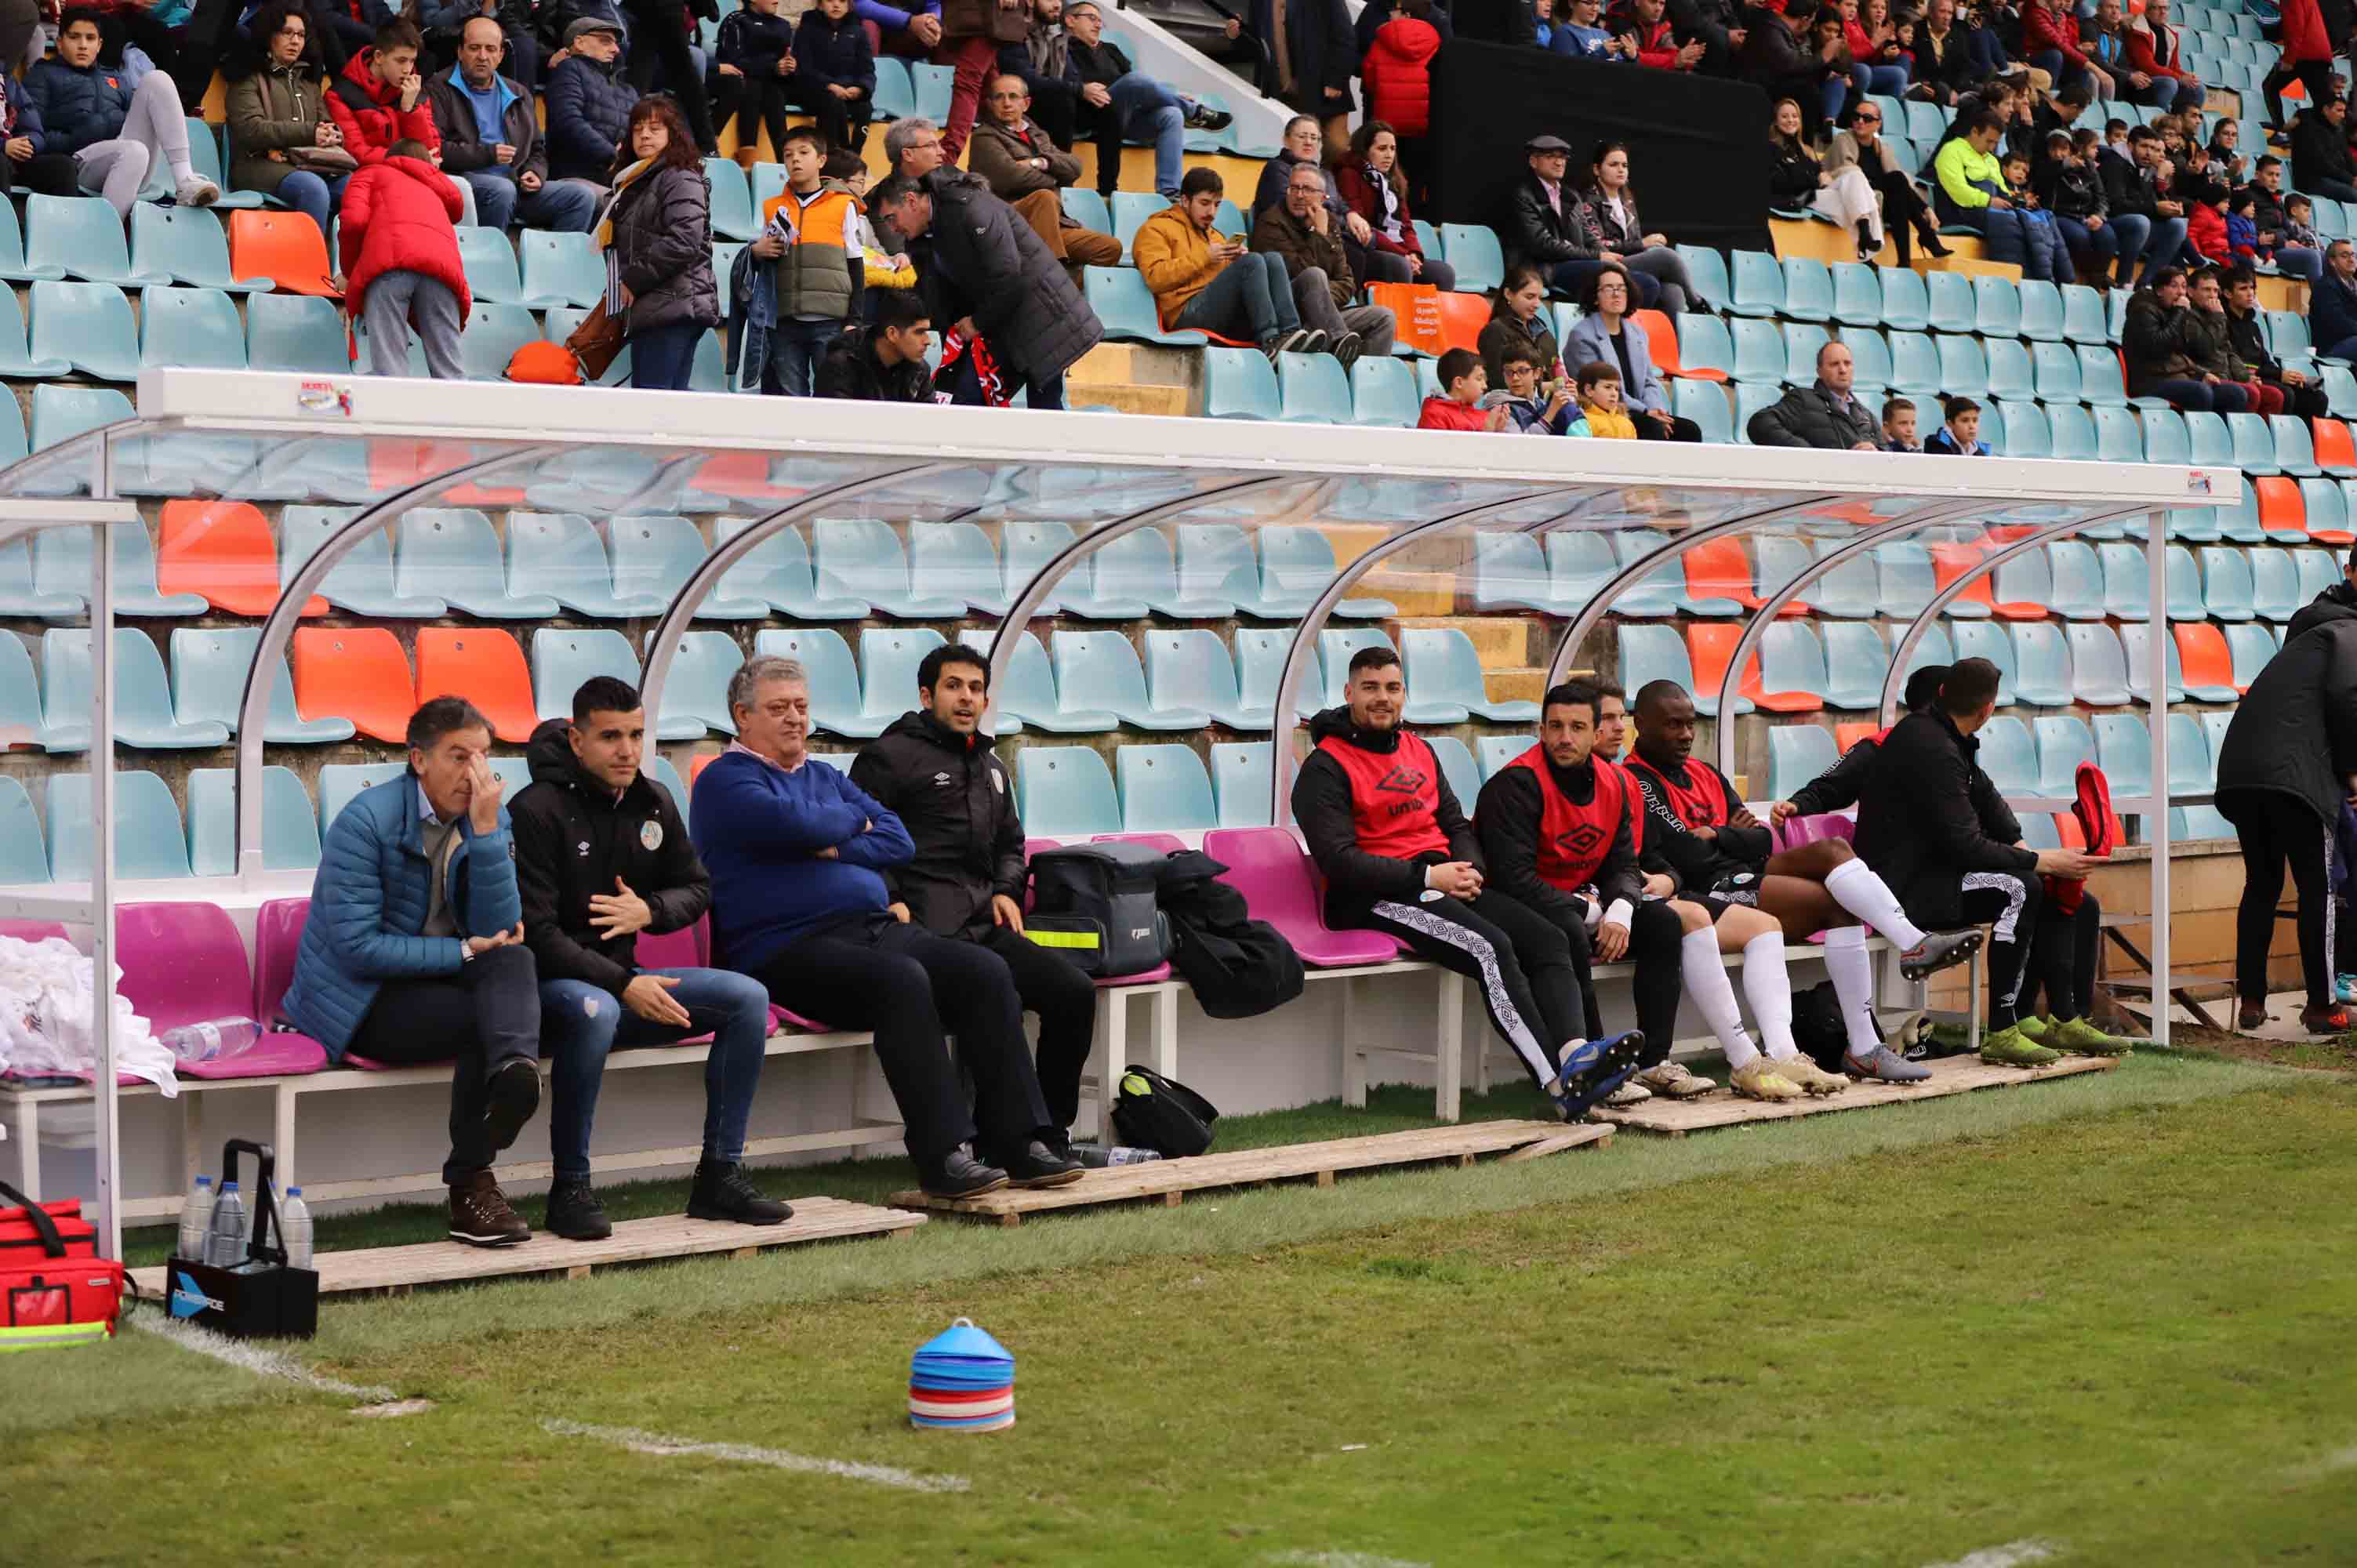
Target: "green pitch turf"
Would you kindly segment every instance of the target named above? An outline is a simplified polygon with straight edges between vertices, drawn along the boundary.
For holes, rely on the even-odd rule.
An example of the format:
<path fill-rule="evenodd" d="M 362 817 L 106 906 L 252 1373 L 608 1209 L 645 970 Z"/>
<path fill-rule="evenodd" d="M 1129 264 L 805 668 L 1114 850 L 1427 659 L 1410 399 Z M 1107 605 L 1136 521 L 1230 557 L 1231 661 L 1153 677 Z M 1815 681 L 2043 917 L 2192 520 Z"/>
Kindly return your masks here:
<path fill-rule="evenodd" d="M 2357 1083 L 2149 1055 L 2110 1073 L 1876 1112 L 1844 1114 L 1503 1165 L 1206 1197 L 1178 1209 L 1063 1216 L 1010 1232 L 936 1223 L 905 1240 L 330 1306 L 303 1363 L 366 1392 L 331 1393 L 221 1366 L 151 1334 L 0 1368 L 0 1495 L 24 1562 L 1117 1563 L 1955 1563 L 1964 1560 L 2151 1565 L 2357 1561 L 2357 1379 L 2345 1347 L 2357 1291 L 2357 1236 L 2344 1218 L 2357 1161 Z M 1019 1359 L 1017 1427 L 978 1437 L 910 1432 L 901 1412 L 909 1351 L 961 1313 L 995 1332 Z M 387 1391 L 432 1408 L 389 1420 L 350 1413 Z M 883 1479 L 808 1463 L 890 1467 Z"/>

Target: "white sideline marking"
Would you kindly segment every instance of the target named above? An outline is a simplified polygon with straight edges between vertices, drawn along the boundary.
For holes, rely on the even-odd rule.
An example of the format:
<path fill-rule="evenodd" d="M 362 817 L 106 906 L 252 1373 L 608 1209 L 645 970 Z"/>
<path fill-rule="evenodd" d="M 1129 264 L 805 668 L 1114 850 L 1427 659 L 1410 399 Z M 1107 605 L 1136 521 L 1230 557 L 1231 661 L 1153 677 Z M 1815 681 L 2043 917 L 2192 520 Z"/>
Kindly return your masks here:
<path fill-rule="evenodd" d="M 586 1424 L 558 1418 L 543 1419 L 541 1428 L 553 1434 L 592 1438 L 640 1453 L 662 1456 L 682 1455 L 705 1456 L 803 1473 L 820 1474 L 921 1492 L 964 1492 L 972 1484 L 963 1476 L 924 1475 L 891 1466 L 805 1456 L 780 1450 L 732 1443 L 716 1443 L 669 1436 L 639 1429 Z"/>
<path fill-rule="evenodd" d="M 2308 1464 L 2296 1467 L 2287 1473 L 2287 1479 L 2297 1482 L 2314 1480 L 2345 1470 L 2357 1467 L 2357 1444 L 2329 1453 Z"/>
<path fill-rule="evenodd" d="M 1429 1568 L 1428 1564 L 1355 1552 L 1324 1552 L 1293 1551 L 1272 1555 L 1269 1561 L 1277 1563 L 1300 1565 L 1304 1568 Z"/>
<path fill-rule="evenodd" d="M 2027 1539 L 1976 1551 L 1951 1563 L 1929 1565 L 1929 1568 L 2015 1568 L 2044 1561 L 2055 1555 L 2061 1549 L 2060 1543 L 2038 1539 Z"/>
<path fill-rule="evenodd" d="M 349 1412 L 351 1416 L 366 1418 L 397 1418 L 424 1412 L 435 1408 L 435 1401 L 419 1398 L 393 1402 L 357 1407 Z"/>
<path fill-rule="evenodd" d="M 395 1391 L 384 1387 L 347 1383 L 315 1372 L 288 1354 L 223 1336 L 212 1330 L 164 1319 L 148 1313 L 133 1313 L 127 1317 L 132 1326 L 188 1349 L 258 1376 L 290 1381 L 321 1391 L 375 1404 L 390 1403 L 399 1398 Z"/>

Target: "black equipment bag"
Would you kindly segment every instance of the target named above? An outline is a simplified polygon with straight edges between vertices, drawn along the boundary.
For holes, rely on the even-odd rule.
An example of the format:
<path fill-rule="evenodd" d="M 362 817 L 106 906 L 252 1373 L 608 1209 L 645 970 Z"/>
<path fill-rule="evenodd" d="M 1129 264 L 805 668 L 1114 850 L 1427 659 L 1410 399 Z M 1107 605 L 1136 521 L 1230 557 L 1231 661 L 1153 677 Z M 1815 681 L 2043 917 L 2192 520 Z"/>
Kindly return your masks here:
<path fill-rule="evenodd" d="M 1189 985 L 1197 1004 L 1210 1018 L 1242 1018 L 1269 1011 L 1302 994 L 1306 978 L 1301 960 L 1282 933 L 1272 925 L 1251 918 L 1243 894 L 1218 878 L 1230 868 L 1196 850 L 1171 854 L 1163 865 L 1160 900 L 1173 934 L 1172 965 Z"/>
<path fill-rule="evenodd" d="M 1218 1111 L 1198 1092 L 1135 1063 L 1127 1068 L 1119 1085 L 1113 1115 L 1114 1132 L 1122 1144 L 1154 1150 L 1169 1159 L 1202 1155 L 1211 1149 Z"/>
<path fill-rule="evenodd" d="M 1038 853 L 1029 861 L 1035 906 L 1025 920 L 1025 936 L 1038 944 L 1060 951 L 1092 978 L 1135 974 L 1168 961 L 1171 951 L 1170 928 L 1157 905 L 1156 892 L 1164 853 L 1144 843 L 1105 843 L 1067 846 Z"/>

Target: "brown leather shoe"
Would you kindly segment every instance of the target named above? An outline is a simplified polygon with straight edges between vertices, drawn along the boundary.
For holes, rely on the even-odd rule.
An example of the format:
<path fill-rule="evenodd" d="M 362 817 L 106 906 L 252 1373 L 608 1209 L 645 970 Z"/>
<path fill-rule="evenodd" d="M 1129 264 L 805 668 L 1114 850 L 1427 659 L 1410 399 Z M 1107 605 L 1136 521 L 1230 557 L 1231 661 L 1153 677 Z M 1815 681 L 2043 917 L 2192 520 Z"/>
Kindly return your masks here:
<path fill-rule="evenodd" d="M 756 166 L 759 161 L 758 146 L 741 145 L 734 156 L 734 160 L 739 166 L 749 174 Z"/>
<path fill-rule="evenodd" d="M 527 1223 L 512 1209 L 488 1169 L 450 1188 L 450 1238 L 478 1247 L 500 1247 L 516 1245 L 529 1239 L 532 1232 Z"/>

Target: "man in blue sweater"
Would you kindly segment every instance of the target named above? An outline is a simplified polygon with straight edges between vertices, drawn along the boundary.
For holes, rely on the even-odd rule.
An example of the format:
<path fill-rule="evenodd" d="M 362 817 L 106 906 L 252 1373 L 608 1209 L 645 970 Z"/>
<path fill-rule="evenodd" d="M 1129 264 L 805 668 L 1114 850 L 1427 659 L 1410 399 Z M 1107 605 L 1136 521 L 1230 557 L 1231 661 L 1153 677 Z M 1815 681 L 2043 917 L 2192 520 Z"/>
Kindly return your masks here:
<path fill-rule="evenodd" d="M 901 821 L 830 766 L 808 758 L 809 698 L 806 671 L 793 660 L 764 655 L 748 661 L 732 680 L 728 696 L 738 740 L 703 770 L 694 786 L 690 835 L 711 877 L 714 962 L 762 980 L 774 1002 L 836 1026 L 867 1027 L 906 1126 L 905 1143 L 926 1192 L 968 1197 L 1006 1186 L 1054 1187 L 1079 1179 L 1082 1166 L 1049 1146 L 1059 1133 L 1046 1108 L 1021 1025 L 1020 1002 L 1006 961 L 977 945 L 938 937 L 894 912 L 881 869 L 909 862 L 914 847 Z M 945 1045 L 950 1035 L 975 1088 L 971 1114 Z"/>
<path fill-rule="evenodd" d="M 412 772 L 361 792 L 337 817 L 325 840 L 294 972 L 283 1005 L 286 1017 L 340 1062 L 349 1052 L 392 1065 L 438 1063 L 457 1057 L 449 1121 L 451 1149 L 442 1174 L 450 1189 L 451 1239 L 477 1246 L 511 1246 L 531 1235 L 500 1192 L 490 1167 L 538 1108 L 541 1011 L 534 955 L 525 943 L 510 817 L 501 801 L 503 784 L 487 767 L 492 730 L 486 717 L 462 698 L 443 695 L 425 703 L 410 719 L 407 735 Z"/>

